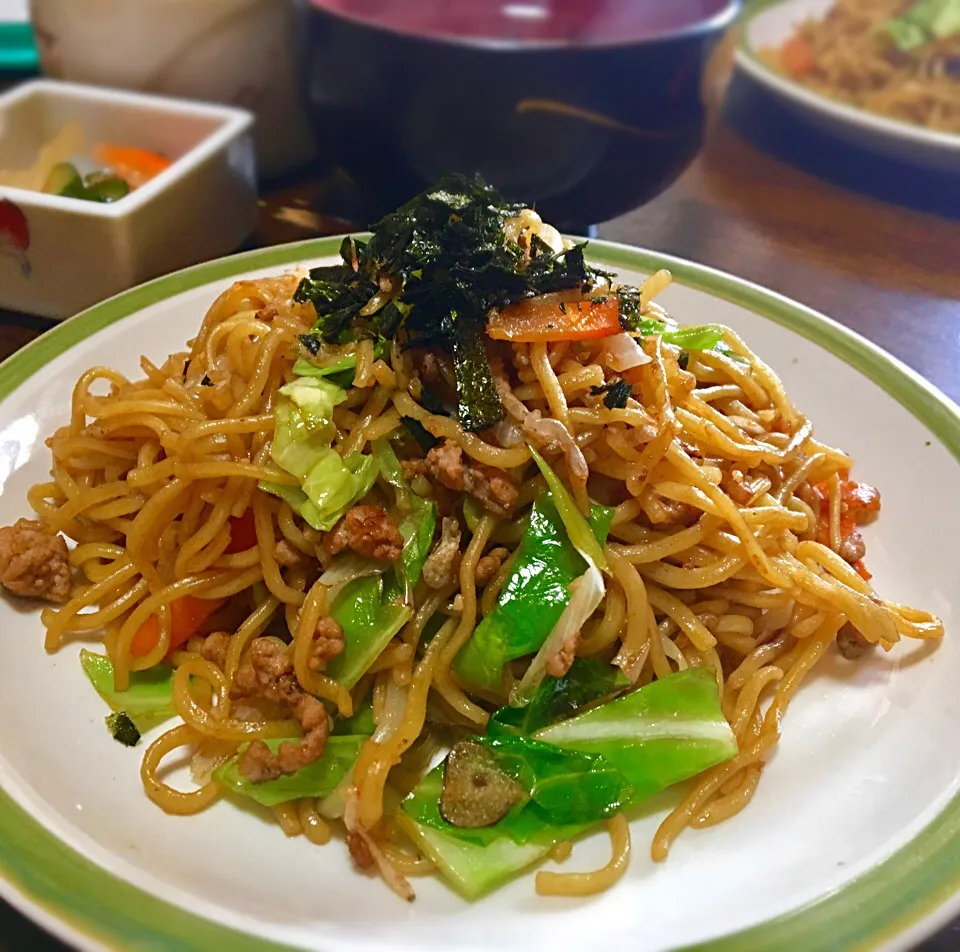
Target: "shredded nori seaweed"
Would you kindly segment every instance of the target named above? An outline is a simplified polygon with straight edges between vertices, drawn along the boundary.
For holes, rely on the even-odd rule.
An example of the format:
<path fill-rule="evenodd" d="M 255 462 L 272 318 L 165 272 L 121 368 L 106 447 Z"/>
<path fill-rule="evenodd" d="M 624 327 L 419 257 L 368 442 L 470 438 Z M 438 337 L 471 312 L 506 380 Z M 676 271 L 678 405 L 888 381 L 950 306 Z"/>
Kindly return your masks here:
<path fill-rule="evenodd" d="M 124 745 L 130 747 L 136 746 L 141 737 L 140 731 L 127 713 L 119 712 L 108 715 L 105 719 L 107 726 L 115 740 Z"/>
<path fill-rule="evenodd" d="M 376 223 L 369 241 L 346 238 L 340 248 L 343 264 L 313 269 L 296 290 L 295 300 L 313 303 L 318 318 L 310 333 L 300 338 L 305 347 L 315 353 L 320 340 L 340 344 L 363 338 L 400 339 L 407 346 L 428 346 L 452 356 L 457 384 L 457 415 L 462 427 L 473 432 L 496 424 L 504 416 L 486 351 L 485 322 L 490 308 L 503 307 L 527 297 L 560 290 L 593 287 L 600 273 L 586 266 L 582 245 L 556 253 L 537 237 L 532 238 L 529 258 L 517 244 L 505 240 L 503 223 L 523 206 L 507 202 L 478 176 L 446 175 L 437 184 Z M 372 296 L 392 287 L 390 302 L 368 316 L 359 314 Z"/>
<path fill-rule="evenodd" d="M 632 385 L 619 378 L 603 385 L 591 387 L 590 393 L 595 396 L 604 394 L 603 403 L 609 409 L 621 409 L 626 407 L 627 400 L 632 396 L 633 390 Z"/>

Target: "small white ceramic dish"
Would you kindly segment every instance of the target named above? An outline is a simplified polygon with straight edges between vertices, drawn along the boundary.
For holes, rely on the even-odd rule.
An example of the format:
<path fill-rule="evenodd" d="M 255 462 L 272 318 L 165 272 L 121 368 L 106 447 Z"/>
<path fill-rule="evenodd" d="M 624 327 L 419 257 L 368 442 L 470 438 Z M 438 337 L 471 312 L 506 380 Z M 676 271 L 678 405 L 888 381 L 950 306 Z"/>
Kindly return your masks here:
<path fill-rule="evenodd" d="M 0 169 L 26 168 L 36 159 L 39 149 L 72 121 L 81 124 L 88 147 L 103 141 L 149 149 L 174 159 L 172 166 L 152 180 L 114 204 L 101 204 L 0 185 L 0 306 L 54 318 L 65 318 L 87 306 L 152 277 L 235 250 L 253 229 L 257 209 L 256 174 L 250 130 L 253 117 L 243 110 L 42 80 L 19 86 L 0 98 Z"/>
<path fill-rule="evenodd" d="M 225 800 L 197 817 L 163 815 L 145 796 L 139 776 L 140 752 L 113 743 L 103 725 L 105 708 L 80 671 L 77 643 L 47 657 L 39 613 L 0 599 L 0 670 L 6 675 L 0 695 L 0 894 L 77 947 L 92 950 L 191 950 L 195 952 L 490 952 L 586 952 L 597 949 L 649 952 L 834 952 L 909 949 L 960 909 L 960 691 L 960 642 L 956 629 L 960 582 L 954 542 L 960 535 L 960 411 L 910 370 L 846 328 L 770 291 L 691 262 L 598 241 L 589 243 L 589 258 L 630 280 L 667 266 L 677 279 L 660 300 L 680 322 L 720 322 L 735 328 L 781 377 L 791 398 L 815 423 L 817 436 L 855 456 L 854 476 L 876 483 L 883 494 L 883 516 L 865 530 L 875 585 L 884 596 L 934 611 L 944 619 L 947 636 L 939 646 L 906 643 L 852 667 L 832 651 L 799 691 L 784 720 L 783 740 L 747 810 L 725 824 L 682 834 L 664 865 L 649 860 L 648 842 L 677 790 L 632 819 L 633 855 L 627 874 L 607 894 L 579 900 L 537 898 L 530 874 L 472 905 L 431 877 L 416 880 L 417 902 L 404 904 L 382 882 L 355 872 L 340 842 L 319 849 Z M 51 459 L 43 439 L 67 419 L 73 382 L 92 364 L 107 364 L 126 374 L 137 374 L 141 353 L 159 362 L 194 336 L 207 308 L 233 280 L 279 273 L 298 264 L 333 264 L 341 239 L 329 238 L 209 262 L 111 299 L 46 334 L 0 366 L 0 525 L 27 514 L 29 485 L 47 478 Z M 596 834 L 577 846 L 564 870 L 596 869 L 610 857 L 607 837 Z"/>
<path fill-rule="evenodd" d="M 822 19 L 837 0 L 748 0 L 741 18 L 741 40 L 736 63 L 747 74 L 808 119 L 842 139 L 912 163 L 928 167 L 960 172 L 960 135 L 939 131 L 892 119 L 822 96 L 774 70 L 761 56 L 762 50 L 780 47 L 792 35 L 799 24 L 810 19 Z"/>
<path fill-rule="evenodd" d="M 46 76 L 73 81 L 234 105 L 251 110 L 257 119 L 253 132 L 260 175 L 276 176 L 309 162 L 317 149 L 309 120 L 301 106 L 295 77 L 292 0 L 55 0 L 29 0 L 43 72 Z"/>

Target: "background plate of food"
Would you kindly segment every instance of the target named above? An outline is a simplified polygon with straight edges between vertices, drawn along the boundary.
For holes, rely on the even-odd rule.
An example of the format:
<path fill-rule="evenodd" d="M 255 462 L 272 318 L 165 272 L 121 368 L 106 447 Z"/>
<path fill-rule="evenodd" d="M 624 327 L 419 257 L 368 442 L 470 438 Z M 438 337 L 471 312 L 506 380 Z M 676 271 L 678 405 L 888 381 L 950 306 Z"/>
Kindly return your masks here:
<path fill-rule="evenodd" d="M 928 167 L 960 171 L 960 4 L 955 0 L 753 0 L 745 5 L 737 63 L 749 76 L 837 136 Z"/>
<path fill-rule="evenodd" d="M 821 315 L 742 280 L 670 256 L 596 241 L 583 248 L 477 182 L 451 179 L 379 224 L 376 236 L 313 241 L 210 262 L 138 287 L 63 323 L 0 368 L 0 619 L 0 666 L 0 894 L 48 928 L 84 948 L 283 949 L 576 949 L 604 941 L 615 948 L 727 950 L 905 948 L 958 910 L 960 771 L 956 614 L 960 414 L 903 364 Z"/>

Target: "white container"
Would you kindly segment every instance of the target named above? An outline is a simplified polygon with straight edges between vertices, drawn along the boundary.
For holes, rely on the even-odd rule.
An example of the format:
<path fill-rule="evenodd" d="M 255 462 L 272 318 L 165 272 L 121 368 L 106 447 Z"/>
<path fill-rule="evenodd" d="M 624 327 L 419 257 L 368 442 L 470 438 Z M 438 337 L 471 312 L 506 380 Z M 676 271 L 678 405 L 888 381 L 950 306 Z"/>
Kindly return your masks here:
<path fill-rule="evenodd" d="M 87 145 L 106 142 L 149 149 L 173 159 L 173 164 L 150 181 L 111 205 L 0 186 L 0 306 L 54 318 L 65 318 L 91 304 L 157 275 L 236 250 L 254 227 L 257 211 L 256 176 L 250 114 L 241 110 L 43 80 L 23 84 L 0 98 L 0 169 L 24 168 L 70 121 L 81 124 Z"/>
<path fill-rule="evenodd" d="M 48 76 L 72 81 L 222 103 L 248 109 L 257 116 L 255 136 L 260 174 L 269 177 L 306 164 L 315 154 L 315 143 L 308 119 L 300 106 L 294 70 L 291 0 L 30 0 L 43 72 Z"/>

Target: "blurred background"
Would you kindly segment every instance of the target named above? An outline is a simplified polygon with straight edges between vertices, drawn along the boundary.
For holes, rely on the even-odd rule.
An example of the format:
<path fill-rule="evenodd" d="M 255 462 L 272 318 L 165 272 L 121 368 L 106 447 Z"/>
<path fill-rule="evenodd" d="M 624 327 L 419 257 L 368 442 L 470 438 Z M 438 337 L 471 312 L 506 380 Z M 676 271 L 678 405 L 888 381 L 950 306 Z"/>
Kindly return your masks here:
<path fill-rule="evenodd" d="M 534 203 L 544 218 L 566 230 L 658 249 L 734 273 L 810 305 L 858 331 L 909 364 L 954 399 L 960 398 L 960 8 L 956 0 L 532 0 L 496 3 L 485 0 L 32 0 L 0 0 L 0 97 L 15 97 L 35 77 L 231 106 L 253 113 L 251 191 L 234 191 L 232 202 L 251 202 L 247 227 L 220 234 L 216 253 L 299 240 L 365 226 L 449 169 L 481 173 L 511 197 Z M 4 219 L 5 172 L 32 163 L 57 131 L 22 119 L 0 99 L 0 259 L 16 257 L 18 271 L 0 272 L 0 355 L 5 357 L 51 325 L 51 309 L 13 301 L 12 284 L 29 263 L 10 216 Z M 106 168 L 108 189 L 151 187 L 157 228 L 174 227 L 161 213 L 179 162 L 189 166 L 191 151 L 154 148 L 162 161 L 139 185 L 115 163 Z M 40 175 L 37 191 L 104 201 L 104 167 L 67 155 L 79 178 Z M 0 904 L 0 950 L 60 948 L 6 906 Z M 960 949 L 960 927 L 954 925 L 922 947 L 927 952 Z M 131 127 L 122 147 L 147 147 Z M 145 277 L 165 268 L 150 262 Z"/>

